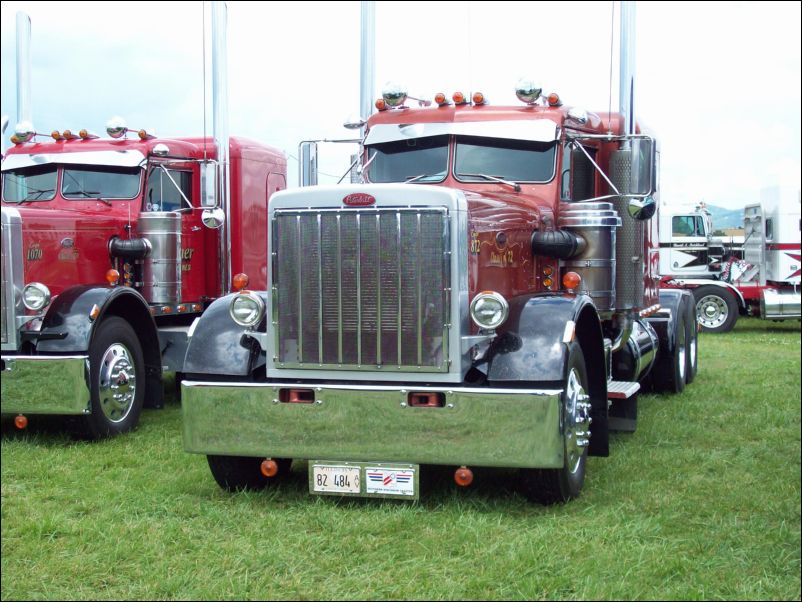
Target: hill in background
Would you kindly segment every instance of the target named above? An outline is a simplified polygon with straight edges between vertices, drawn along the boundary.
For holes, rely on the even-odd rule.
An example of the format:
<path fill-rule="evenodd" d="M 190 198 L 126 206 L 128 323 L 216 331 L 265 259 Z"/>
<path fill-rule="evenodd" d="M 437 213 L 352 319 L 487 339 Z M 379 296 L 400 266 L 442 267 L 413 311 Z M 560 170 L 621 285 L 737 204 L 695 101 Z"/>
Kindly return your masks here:
<path fill-rule="evenodd" d="M 709 204 L 705 205 L 712 216 L 713 229 L 718 230 L 732 228 L 738 228 L 743 226 L 743 209 L 728 209 Z"/>

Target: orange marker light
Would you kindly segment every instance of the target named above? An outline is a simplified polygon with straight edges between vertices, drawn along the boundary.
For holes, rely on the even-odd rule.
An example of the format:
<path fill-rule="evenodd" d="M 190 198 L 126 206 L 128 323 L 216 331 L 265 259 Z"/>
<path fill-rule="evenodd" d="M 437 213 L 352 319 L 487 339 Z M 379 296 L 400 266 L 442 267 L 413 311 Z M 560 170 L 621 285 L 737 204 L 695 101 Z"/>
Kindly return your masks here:
<path fill-rule="evenodd" d="M 88 139 L 90 136 L 89 132 L 85 129 L 81 129 L 79 132 L 79 134 L 80 138 L 84 139 Z"/>
<path fill-rule="evenodd" d="M 105 275 L 107 282 L 112 286 L 116 286 L 119 282 L 120 274 L 117 270 L 112 268 L 107 271 Z"/>
<path fill-rule="evenodd" d="M 549 106 L 553 107 L 557 107 L 562 105 L 562 103 L 558 94 L 556 93 L 551 93 L 548 97 L 548 102 Z"/>
<path fill-rule="evenodd" d="M 473 95 L 472 99 L 474 104 L 479 105 L 484 104 L 485 102 L 485 98 L 482 92 L 475 92 Z"/>
<path fill-rule="evenodd" d="M 562 281 L 563 285 L 566 289 L 574 289 L 578 288 L 581 283 L 581 278 L 579 274 L 575 272 L 571 271 L 563 275 Z"/>
<path fill-rule="evenodd" d="M 89 316 L 92 321 L 96 320 L 100 313 L 100 307 L 96 304 L 95 303 L 90 311 Z"/>
<path fill-rule="evenodd" d="M 550 288 L 554 283 L 553 279 L 549 277 L 545 277 L 543 280 L 543 285 L 548 288 Z"/>
<path fill-rule="evenodd" d="M 554 270 L 553 266 L 548 265 L 544 267 L 542 271 L 545 276 L 550 276 L 553 274 Z"/>
<path fill-rule="evenodd" d="M 382 98 L 376 100 L 375 105 L 376 109 L 380 111 L 383 111 L 387 109 L 386 101 Z"/>
<path fill-rule="evenodd" d="M 454 479 L 457 485 L 461 487 L 466 487 L 470 485 L 473 481 L 473 473 L 468 467 L 462 466 L 455 471 L 454 475 Z"/>
<path fill-rule="evenodd" d="M 445 94 L 441 92 L 442 93 L 437 93 L 434 97 L 435 102 L 440 106 L 442 106 L 448 104 L 447 99 Z"/>
<path fill-rule="evenodd" d="M 452 96 L 452 100 L 456 103 L 454 104 L 463 104 L 466 102 L 464 93 L 457 91 L 459 92 L 455 92 Z"/>
<path fill-rule="evenodd" d="M 261 472 L 265 477 L 270 478 L 274 477 L 278 474 L 279 470 L 278 464 L 274 460 L 270 459 L 266 459 L 261 462 L 260 468 Z"/>
<path fill-rule="evenodd" d="M 26 428 L 28 424 L 28 420 L 26 416 L 20 414 L 15 417 L 14 422 L 16 429 L 22 430 Z"/>
<path fill-rule="evenodd" d="M 60 141 L 65 139 L 58 130 L 53 130 L 51 134 L 51 137 L 56 141 Z"/>
<path fill-rule="evenodd" d="M 241 291 L 248 285 L 249 281 L 249 277 L 244 273 L 239 273 L 234 276 L 233 281 L 233 289 L 237 291 Z"/>

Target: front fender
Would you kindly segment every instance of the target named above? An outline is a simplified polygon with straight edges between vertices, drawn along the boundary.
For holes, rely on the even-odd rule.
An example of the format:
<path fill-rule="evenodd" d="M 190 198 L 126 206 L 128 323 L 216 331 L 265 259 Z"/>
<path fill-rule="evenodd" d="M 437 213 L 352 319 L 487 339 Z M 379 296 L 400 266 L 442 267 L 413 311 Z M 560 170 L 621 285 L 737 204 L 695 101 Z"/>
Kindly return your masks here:
<path fill-rule="evenodd" d="M 582 295 L 536 295 L 519 297 L 511 300 L 509 316 L 488 350 L 488 380 L 495 385 L 513 382 L 562 382 L 569 350 L 564 339 L 568 321 L 576 324 L 583 308 L 592 304 L 589 297 Z"/>
<path fill-rule="evenodd" d="M 193 329 L 189 342 L 184 363 L 184 372 L 190 374 L 209 374 L 239 376 L 250 375 L 255 369 L 264 364 L 264 356 L 259 345 L 252 337 L 245 335 L 247 328 L 239 325 L 232 319 L 229 313 L 230 301 L 238 292 L 215 300 L 199 318 Z M 265 327 L 263 318 L 258 330 L 263 333 Z M 267 295 L 263 293 L 256 293 L 267 303 Z"/>

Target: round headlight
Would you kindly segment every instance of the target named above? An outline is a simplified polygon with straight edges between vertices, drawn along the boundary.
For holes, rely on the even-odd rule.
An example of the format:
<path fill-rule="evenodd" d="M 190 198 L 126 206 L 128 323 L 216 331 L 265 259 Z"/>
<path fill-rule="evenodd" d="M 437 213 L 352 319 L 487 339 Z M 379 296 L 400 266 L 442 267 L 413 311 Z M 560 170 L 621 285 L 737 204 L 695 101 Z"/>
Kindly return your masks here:
<path fill-rule="evenodd" d="M 239 325 L 248 327 L 257 325 L 261 320 L 264 314 L 265 309 L 265 305 L 262 298 L 252 293 L 240 293 L 233 297 L 230 304 L 230 314 L 233 320 Z"/>
<path fill-rule="evenodd" d="M 22 297 L 23 303 L 26 308 L 33 311 L 38 311 L 46 307 L 51 302 L 51 294 L 48 288 L 43 284 L 36 282 L 28 284 L 24 287 Z"/>
<path fill-rule="evenodd" d="M 476 325 L 483 329 L 490 330 L 495 329 L 505 322 L 507 318 L 509 310 L 509 306 L 506 300 L 501 294 L 490 291 L 485 291 L 476 295 L 470 305 L 470 311 L 471 317 Z"/>

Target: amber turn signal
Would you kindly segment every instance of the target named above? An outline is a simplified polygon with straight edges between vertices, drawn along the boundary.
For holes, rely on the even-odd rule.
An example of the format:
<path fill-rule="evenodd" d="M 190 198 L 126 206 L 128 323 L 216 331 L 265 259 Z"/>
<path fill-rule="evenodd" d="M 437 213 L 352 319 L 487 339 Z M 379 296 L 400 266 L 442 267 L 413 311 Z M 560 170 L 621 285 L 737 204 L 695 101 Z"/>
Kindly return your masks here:
<path fill-rule="evenodd" d="M 567 289 L 574 289 L 578 288 L 581 283 L 581 278 L 579 274 L 575 272 L 571 271 L 563 275 L 563 280 L 562 278 L 563 286 Z"/>
<path fill-rule="evenodd" d="M 249 281 L 249 277 L 244 273 L 239 273 L 234 276 L 233 281 L 233 289 L 237 291 L 241 291 L 248 285 Z"/>
<path fill-rule="evenodd" d="M 112 268 L 107 271 L 105 275 L 107 282 L 112 286 L 116 286 L 119 282 L 120 274 L 117 270 Z"/>
<path fill-rule="evenodd" d="M 278 464 L 274 460 L 270 459 L 266 459 L 261 462 L 260 468 L 261 472 L 265 477 L 270 478 L 274 477 L 278 474 L 279 470 Z"/>
<path fill-rule="evenodd" d="M 20 414 L 15 417 L 14 422 L 16 429 L 22 430 L 26 428 L 28 424 L 28 420 L 26 416 Z"/>
<path fill-rule="evenodd" d="M 454 479 L 457 485 L 461 487 L 466 487 L 470 485 L 473 481 L 473 473 L 468 467 L 462 466 L 456 470 L 454 475 Z"/>

